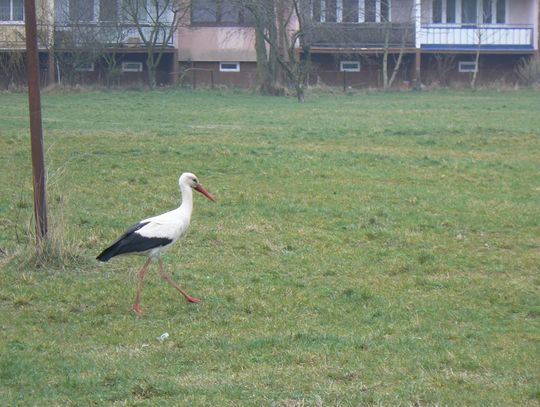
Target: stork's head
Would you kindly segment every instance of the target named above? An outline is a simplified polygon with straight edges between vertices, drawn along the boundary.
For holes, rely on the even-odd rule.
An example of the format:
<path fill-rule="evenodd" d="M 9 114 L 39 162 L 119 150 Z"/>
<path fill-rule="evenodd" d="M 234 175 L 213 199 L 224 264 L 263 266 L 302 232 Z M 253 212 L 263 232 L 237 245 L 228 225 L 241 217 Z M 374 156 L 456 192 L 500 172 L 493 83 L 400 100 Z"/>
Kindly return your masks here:
<path fill-rule="evenodd" d="M 197 177 L 192 173 L 183 173 L 179 179 L 179 184 L 181 188 L 183 184 L 186 185 L 197 191 L 201 193 L 205 196 L 212 201 L 215 201 L 215 199 L 199 182 Z"/>

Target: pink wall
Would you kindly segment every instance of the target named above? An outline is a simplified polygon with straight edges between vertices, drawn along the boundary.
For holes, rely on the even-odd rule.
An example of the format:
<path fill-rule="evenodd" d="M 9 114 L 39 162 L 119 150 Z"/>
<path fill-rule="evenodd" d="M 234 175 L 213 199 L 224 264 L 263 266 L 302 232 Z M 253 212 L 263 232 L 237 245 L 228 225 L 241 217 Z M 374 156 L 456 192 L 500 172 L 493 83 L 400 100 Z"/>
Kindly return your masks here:
<path fill-rule="evenodd" d="M 178 61 L 212 61 L 231 62 L 256 61 L 255 42 L 254 28 L 238 27 L 182 27 L 177 31 Z"/>

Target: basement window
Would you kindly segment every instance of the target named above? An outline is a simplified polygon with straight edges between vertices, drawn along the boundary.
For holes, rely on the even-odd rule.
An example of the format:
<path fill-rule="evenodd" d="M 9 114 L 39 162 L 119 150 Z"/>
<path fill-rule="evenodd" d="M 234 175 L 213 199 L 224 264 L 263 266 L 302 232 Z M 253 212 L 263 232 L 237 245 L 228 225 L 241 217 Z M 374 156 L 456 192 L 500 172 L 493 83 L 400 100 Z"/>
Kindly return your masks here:
<path fill-rule="evenodd" d="M 75 68 L 75 71 L 80 72 L 94 72 L 95 68 L 95 67 L 94 63 L 82 63 Z"/>
<path fill-rule="evenodd" d="M 122 72 L 142 72 L 143 70 L 143 66 L 142 62 L 122 62 Z"/>
<path fill-rule="evenodd" d="M 238 62 L 220 62 L 219 67 L 219 71 L 222 72 L 240 72 L 240 63 Z"/>
<path fill-rule="evenodd" d="M 343 72 L 360 72 L 360 62 L 358 61 L 341 61 L 340 64 L 340 71 Z"/>
<path fill-rule="evenodd" d="M 478 68 L 476 62 L 472 61 L 460 61 L 458 65 L 458 71 L 462 73 L 470 73 L 477 72 Z"/>

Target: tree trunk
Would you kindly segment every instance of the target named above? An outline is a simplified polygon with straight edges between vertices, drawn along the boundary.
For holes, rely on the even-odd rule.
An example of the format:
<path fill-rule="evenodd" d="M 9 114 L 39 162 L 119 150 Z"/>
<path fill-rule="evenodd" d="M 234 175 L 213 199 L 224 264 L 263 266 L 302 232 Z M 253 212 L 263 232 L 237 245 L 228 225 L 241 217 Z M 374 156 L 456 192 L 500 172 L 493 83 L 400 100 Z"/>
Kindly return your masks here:
<path fill-rule="evenodd" d="M 257 22 L 255 27 L 256 41 L 257 64 L 259 88 L 262 95 L 282 95 L 284 92 L 280 85 L 278 63 L 276 51 L 274 46 L 267 47 L 267 43 L 272 44 L 276 44 L 277 40 L 277 34 L 276 21 L 274 11 L 273 2 L 269 2 L 268 4 L 257 7 L 252 10 Z"/>
<path fill-rule="evenodd" d="M 475 56 L 475 69 L 472 75 L 471 82 L 470 84 L 472 89 L 475 90 L 476 88 L 477 75 L 479 70 L 479 69 L 480 49 L 478 49 Z"/>
<path fill-rule="evenodd" d="M 147 66 L 147 71 L 148 85 L 150 89 L 154 89 L 156 86 L 156 74 L 157 66 L 156 61 L 155 61 L 153 52 L 148 52 L 146 64 Z"/>
<path fill-rule="evenodd" d="M 388 77 L 388 64 L 389 44 L 390 30 L 388 26 L 389 25 L 385 25 L 384 40 L 384 50 L 382 67 L 383 83 L 383 89 L 386 90 L 389 88 Z"/>
<path fill-rule="evenodd" d="M 273 93 L 274 84 L 274 80 L 271 66 L 265 44 L 264 38 L 262 32 L 261 33 L 262 28 L 257 26 L 256 29 L 256 37 L 255 42 L 257 58 L 257 72 L 259 88 L 261 94 L 265 95 Z"/>
<path fill-rule="evenodd" d="M 296 96 L 297 94 L 297 99 L 299 103 L 304 103 L 305 101 L 305 95 L 304 88 L 302 84 L 296 84 L 295 86 Z"/>
<path fill-rule="evenodd" d="M 404 52 L 404 48 L 403 47 L 400 51 L 398 58 L 396 62 L 390 78 L 388 82 L 388 87 L 390 88 L 393 84 L 394 82 L 401 65 L 403 57 Z"/>
<path fill-rule="evenodd" d="M 480 27 L 476 33 L 477 39 L 477 46 L 475 56 L 475 68 L 471 78 L 471 82 L 470 83 L 471 89 L 475 90 L 476 88 L 477 75 L 479 70 L 479 63 L 481 48 L 481 46 L 483 42 L 483 37 L 485 34 L 481 31 Z"/>

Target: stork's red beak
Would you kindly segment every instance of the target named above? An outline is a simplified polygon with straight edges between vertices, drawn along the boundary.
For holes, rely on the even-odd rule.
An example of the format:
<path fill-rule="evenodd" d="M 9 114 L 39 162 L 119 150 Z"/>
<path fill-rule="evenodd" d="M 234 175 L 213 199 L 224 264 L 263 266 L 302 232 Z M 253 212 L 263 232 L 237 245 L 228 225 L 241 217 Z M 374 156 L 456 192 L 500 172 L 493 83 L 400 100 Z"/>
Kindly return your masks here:
<path fill-rule="evenodd" d="M 206 197 L 212 201 L 215 201 L 215 199 L 202 185 L 198 184 L 193 188 L 197 191 L 201 193 L 206 196 Z"/>

